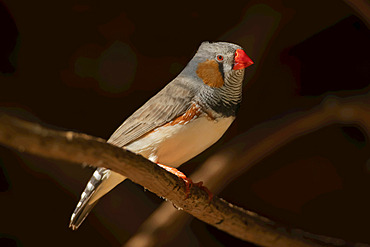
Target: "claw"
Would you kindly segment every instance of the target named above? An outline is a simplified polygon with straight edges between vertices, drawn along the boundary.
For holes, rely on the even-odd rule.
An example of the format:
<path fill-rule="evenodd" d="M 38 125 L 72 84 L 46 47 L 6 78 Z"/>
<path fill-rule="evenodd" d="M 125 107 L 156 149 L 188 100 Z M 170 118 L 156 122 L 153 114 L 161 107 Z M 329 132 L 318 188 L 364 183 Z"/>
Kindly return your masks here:
<path fill-rule="evenodd" d="M 201 181 L 202 182 L 193 183 L 191 179 L 186 177 L 186 175 L 180 171 L 175 168 L 171 167 L 161 164 L 157 163 L 157 165 L 163 168 L 169 172 L 170 172 L 183 180 L 185 184 L 186 189 L 185 192 L 185 199 L 189 198 L 191 186 L 195 186 L 201 189 L 207 193 L 209 202 L 213 199 L 213 195 L 212 193 L 207 187 L 203 186 L 203 182 Z"/>
<path fill-rule="evenodd" d="M 203 182 L 201 180 L 200 182 L 194 183 L 192 184 L 197 187 L 198 187 L 204 191 L 208 194 L 208 200 L 210 203 L 213 198 L 213 194 L 207 187 L 203 186 Z"/>

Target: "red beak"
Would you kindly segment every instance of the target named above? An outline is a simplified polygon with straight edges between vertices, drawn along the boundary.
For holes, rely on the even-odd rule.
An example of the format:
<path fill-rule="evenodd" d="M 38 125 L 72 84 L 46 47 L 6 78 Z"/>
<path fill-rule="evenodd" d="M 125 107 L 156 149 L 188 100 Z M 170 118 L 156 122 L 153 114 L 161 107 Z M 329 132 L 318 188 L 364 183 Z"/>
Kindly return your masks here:
<path fill-rule="evenodd" d="M 238 70 L 243 69 L 255 63 L 247 56 L 247 54 L 241 49 L 237 49 L 235 53 L 234 63 L 233 70 Z"/>

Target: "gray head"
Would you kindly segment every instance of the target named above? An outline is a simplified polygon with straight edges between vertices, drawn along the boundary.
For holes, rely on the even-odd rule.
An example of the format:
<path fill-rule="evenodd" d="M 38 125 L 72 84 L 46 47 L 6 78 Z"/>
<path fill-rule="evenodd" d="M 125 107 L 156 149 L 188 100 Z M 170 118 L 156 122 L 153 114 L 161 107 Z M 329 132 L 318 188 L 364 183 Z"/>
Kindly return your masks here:
<path fill-rule="evenodd" d="M 242 95 L 242 86 L 245 68 L 253 64 L 252 60 L 250 59 L 239 45 L 225 42 L 214 42 L 216 43 L 203 42 L 195 55 L 181 74 L 179 76 L 192 77 L 192 81 L 196 83 L 198 92 L 196 97 L 200 104 L 210 108 L 218 113 L 228 116 L 234 115 L 241 101 Z"/>

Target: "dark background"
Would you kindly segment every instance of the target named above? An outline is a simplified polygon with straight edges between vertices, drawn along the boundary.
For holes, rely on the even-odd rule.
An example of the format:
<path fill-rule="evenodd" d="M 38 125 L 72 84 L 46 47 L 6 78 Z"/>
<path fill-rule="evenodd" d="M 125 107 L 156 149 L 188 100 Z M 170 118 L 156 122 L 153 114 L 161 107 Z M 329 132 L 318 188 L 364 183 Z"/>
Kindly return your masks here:
<path fill-rule="evenodd" d="M 317 105 L 328 95 L 344 97 L 364 94 L 369 91 L 370 39 L 366 18 L 348 4 L 363 1 L 296 1 L 292 0 L 204 2 L 188 1 L 163 4 L 137 1 L 52 1 L 37 0 L 31 1 L 5 0 L 0 3 L 0 107 L 17 115 L 63 129 L 75 130 L 107 139 L 124 119 L 177 75 L 191 58 L 202 41 L 228 41 L 240 44 L 256 64 L 247 69 L 244 90 L 244 100 L 236 121 L 219 143 L 180 168 L 187 174 L 236 136 L 267 121 L 298 112 L 304 112 Z M 370 155 L 369 138 L 359 126 L 335 124 L 305 135 L 266 157 L 253 168 L 230 183 L 220 196 L 235 204 L 251 210 L 279 222 L 315 233 L 345 239 L 349 241 L 370 243 L 369 227 Z M 129 181 L 122 184 L 100 202 L 77 232 L 68 229 L 70 216 L 93 169 L 88 167 L 69 166 L 62 162 L 45 160 L 0 147 L 0 246 L 120 246 L 132 235 L 162 200 Z M 192 220 L 180 234 L 169 241 L 166 246 L 253 246 L 235 239 L 197 220 Z"/>

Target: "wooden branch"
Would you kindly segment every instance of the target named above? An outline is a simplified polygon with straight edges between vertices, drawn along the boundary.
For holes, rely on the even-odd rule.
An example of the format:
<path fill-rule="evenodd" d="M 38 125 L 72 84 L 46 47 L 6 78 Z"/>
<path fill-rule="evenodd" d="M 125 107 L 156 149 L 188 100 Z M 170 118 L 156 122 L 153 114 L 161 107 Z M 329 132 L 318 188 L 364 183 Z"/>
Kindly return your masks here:
<path fill-rule="evenodd" d="M 216 194 L 228 185 L 228 181 L 232 181 L 238 176 L 249 169 L 259 161 L 291 141 L 299 137 L 329 125 L 337 123 L 357 125 L 365 132 L 370 139 L 370 98 L 368 93 L 364 95 L 342 99 L 336 97 L 330 96 L 324 99 L 320 105 L 308 111 L 299 113 L 294 113 L 274 121 L 264 123 L 242 134 L 223 147 L 221 151 L 210 157 L 195 173 L 190 176 L 194 181 L 202 180 L 207 187 L 215 194 Z M 169 203 L 164 202 L 142 225 L 138 231 L 124 246 L 127 247 L 151 247 L 163 242 L 163 236 L 170 236 L 176 234 L 188 221 L 190 217 L 182 212 L 173 209 Z M 350 246 L 350 244 L 338 239 L 313 234 L 299 230 L 284 229 L 288 232 L 299 232 L 300 235 L 310 239 L 315 239 L 320 242 L 333 246 Z M 157 238 L 161 235 L 161 239 Z"/>
<path fill-rule="evenodd" d="M 203 221 L 238 238 L 265 246 L 328 246 L 324 238 L 317 240 L 297 230 L 291 232 L 271 221 L 252 212 L 237 207 L 221 199 L 216 197 L 209 203 L 207 194 L 203 191 L 196 187 L 192 188 L 188 199 L 184 200 L 185 196 L 185 187 L 182 180 L 164 170 L 141 156 L 132 153 L 107 143 L 101 139 L 68 131 L 58 131 L 49 129 L 37 124 L 22 120 L 0 113 L 0 143 L 17 150 L 52 159 L 58 159 L 76 163 L 86 163 L 98 167 L 107 167 L 127 177 L 155 193 L 159 196 L 164 197 L 171 201 L 178 209 L 182 209 Z"/>
<path fill-rule="evenodd" d="M 75 163 L 86 163 L 98 167 L 106 167 L 127 177 L 160 196 L 168 199 L 179 209 L 186 211 L 199 219 L 212 225 L 238 238 L 266 246 L 315 246 L 308 241 L 289 234 L 285 232 L 279 232 L 279 227 L 270 221 L 253 213 L 234 206 L 219 198 L 214 198 L 209 204 L 207 194 L 203 191 L 196 187 L 192 187 L 189 198 L 185 200 L 185 186 L 180 179 L 139 155 L 134 154 L 107 143 L 102 139 L 78 133 L 52 130 L 36 124 L 1 114 L 0 119 L 0 143 L 12 148 L 46 158 L 63 160 Z"/>

